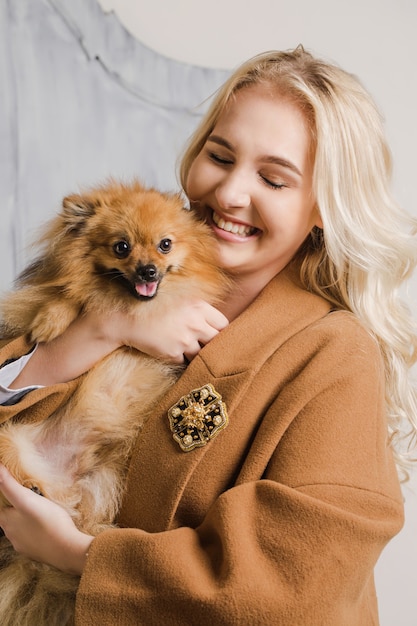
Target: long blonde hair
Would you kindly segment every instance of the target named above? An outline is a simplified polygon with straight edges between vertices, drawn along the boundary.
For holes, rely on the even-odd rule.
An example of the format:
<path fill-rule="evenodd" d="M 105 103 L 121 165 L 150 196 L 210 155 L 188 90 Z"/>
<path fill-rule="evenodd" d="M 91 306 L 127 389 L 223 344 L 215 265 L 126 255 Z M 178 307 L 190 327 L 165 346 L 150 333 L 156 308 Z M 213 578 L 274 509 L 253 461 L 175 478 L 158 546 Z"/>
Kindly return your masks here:
<path fill-rule="evenodd" d="M 192 163 L 201 150 L 228 102 L 238 90 L 256 84 L 265 83 L 276 88 L 278 95 L 289 98 L 300 107 L 309 123 L 315 155 L 313 189 L 323 224 L 322 230 L 315 227 L 298 252 L 295 260 L 300 268 L 300 278 L 307 289 L 326 298 L 337 308 L 352 311 L 378 340 L 385 363 L 388 425 L 398 466 L 406 468 L 417 440 L 417 390 L 411 376 L 411 368 L 417 360 L 417 336 L 415 323 L 399 292 L 401 286 L 411 274 L 417 263 L 417 221 L 397 206 L 390 194 L 391 156 L 384 135 L 382 119 L 371 97 L 356 78 L 335 65 L 316 58 L 299 46 L 295 50 L 266 52 L 251 59 L 238 68 L 218 91 L 206 115 L 189 142 L 180 166 L 180 176 L 183 189 L 187 191 L 187 178 Z"/>

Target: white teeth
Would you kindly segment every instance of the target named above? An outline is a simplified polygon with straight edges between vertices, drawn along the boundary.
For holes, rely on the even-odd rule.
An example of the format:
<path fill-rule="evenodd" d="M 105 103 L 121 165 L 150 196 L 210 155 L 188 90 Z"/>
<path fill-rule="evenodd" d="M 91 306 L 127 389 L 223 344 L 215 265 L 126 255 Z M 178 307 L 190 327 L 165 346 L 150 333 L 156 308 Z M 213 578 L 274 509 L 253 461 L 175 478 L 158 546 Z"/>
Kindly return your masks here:
<path fill-rule="evenodd" d="M 254 231 L 252 227 L 241 225 L 227 221 L 220 217 L 213 211 L 213 220 L 217 226 L 221 229 L 231 233 L 240 235 L 241 236 L 247 236 L 251 235 Z"/>

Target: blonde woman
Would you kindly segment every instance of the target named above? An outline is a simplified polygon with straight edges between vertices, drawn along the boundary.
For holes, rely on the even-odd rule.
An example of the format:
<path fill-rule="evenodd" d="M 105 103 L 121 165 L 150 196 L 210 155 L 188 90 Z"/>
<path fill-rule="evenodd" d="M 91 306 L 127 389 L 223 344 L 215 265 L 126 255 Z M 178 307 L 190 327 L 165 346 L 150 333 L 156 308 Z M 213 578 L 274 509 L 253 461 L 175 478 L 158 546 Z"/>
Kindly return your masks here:
<path fill-rule="evenodd" d="M 17 484 L 4 468 L 0 468 L 0 488 L 13 506 L 0 512 L 0 525 L 18 552 L 80 575 L 75 624 L 234 624 L 300 626 L 373 626 L 379 622 L 372 570 L 385 544 L 402 528 L 403 508 L 398 472 L 408 467 L 417 429 L 416 391 L 408 374 L 416 359 L 416 336 L 413 321 L 397 293 L 417 262 L 416 223 L 396 206 L 389 193 L 390 159 L 377 109 L 356 78 L 299 48 L 292 51 L 264 53 L 241 65 L 217 94 L 210 110 L 192 138 L 181 165 L 181 181 L 191 207 L 213 228 L 221 264 L 233 277 L 234 288 L 219 311 L 202 302 L 189 302 L 146 329 L 129 327 L 120 312 L 107 319 L 91 314 L 79 318 L 60 338 L 37 347 L 30 358 L 3 367 L 1 418 L 6 419 L 32 407 L 39 417 L 39 403 L 55 393 L 64 397 L 78 376 L 111 351 L 124 343 L 169 360 L 190 362 L 177 384 L 169 391 L 136 443 L 118 527 L 94 538 L 79 532 L 59 506 Z M 184 396 L 208 384 L 221 396 L 228 413 L 228 424 L 217 436 L 186 452 L 173 439 L 167 413 Z M 19 357 L 31 349 L 22 337 L 1 349 L 0 362 Z"/>

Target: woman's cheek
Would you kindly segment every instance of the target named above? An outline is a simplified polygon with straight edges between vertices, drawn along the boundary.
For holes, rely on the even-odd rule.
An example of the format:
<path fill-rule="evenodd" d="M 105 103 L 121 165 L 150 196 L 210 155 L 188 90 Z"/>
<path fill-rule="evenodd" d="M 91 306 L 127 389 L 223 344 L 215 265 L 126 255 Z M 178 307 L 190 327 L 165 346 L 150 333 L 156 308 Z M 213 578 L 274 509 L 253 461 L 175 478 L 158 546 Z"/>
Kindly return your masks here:
<path fill-rule="evenodd" d="M 196 158 L 189 170 L 187 181 L 187 193 L 189 198 L 199 200 L 203 194 L 208 192 L 214 177 L 213 167 L 210 167 L 210 165 L 200 153 Z"/>

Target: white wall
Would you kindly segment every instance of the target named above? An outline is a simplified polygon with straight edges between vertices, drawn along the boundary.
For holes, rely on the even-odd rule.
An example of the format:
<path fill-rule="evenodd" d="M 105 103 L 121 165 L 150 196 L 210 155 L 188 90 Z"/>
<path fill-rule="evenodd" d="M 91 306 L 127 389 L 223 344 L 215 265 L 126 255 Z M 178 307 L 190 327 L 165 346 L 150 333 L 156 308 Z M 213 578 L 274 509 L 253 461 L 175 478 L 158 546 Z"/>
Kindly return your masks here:
<path fill-rule="evenodd" d="M 352 0 L 342 3 L 337 0 L 295 0 L 284 2 L 277 0 L 212 0 L 208 2 L 193 0 L 99 0 L 104 10 L 114 10 L 126 28 L 147 46 L 174 59 L 203 66 L 230 69 L 248 57 L 264 50 L 292 48 L 301 43 L 312 51 L 334 61 L 360 77 L 377 102 L 386 119 L 386 129 L 394 157 L 394 190 L 399 202 L 411 212 L 417 215 L 416 197 L 417 97 L 417 54 L 416 50 L 417 4 L 414 0 Z M 417 608 L 415 601 L 417 590 L 417 478 L 414 474 L 412 485 L 404 489 L 406 501 L 406 524 L 404 530 L 389 544 L 377 567 L 377 585 L 380 608 L 381 626 L 417 626 Z M 417 301 L 417 276 L 410 283 L 410 301 L 414 309 Z"/>

